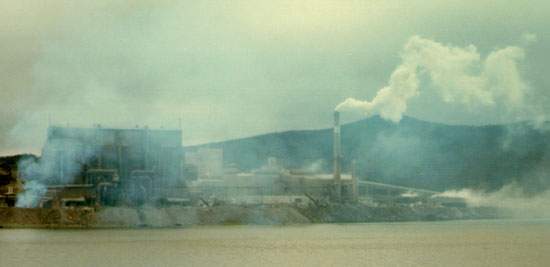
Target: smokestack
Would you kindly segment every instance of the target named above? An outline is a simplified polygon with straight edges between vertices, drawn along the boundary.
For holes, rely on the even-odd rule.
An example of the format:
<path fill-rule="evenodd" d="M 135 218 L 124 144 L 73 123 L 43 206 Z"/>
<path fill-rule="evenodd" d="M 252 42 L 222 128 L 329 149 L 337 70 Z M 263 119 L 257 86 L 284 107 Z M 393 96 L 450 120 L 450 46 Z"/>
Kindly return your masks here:
<path fill-rule="evenodd" d="M 339 201 L 341 197 L 341 162 L 342 156 L 341 149 L 340 114 L 337 110 L 334 113 L 334 128 L 333 139 L 334 137 L 333 144 L 333 175 L 335 186 L 335 198 Z"/>

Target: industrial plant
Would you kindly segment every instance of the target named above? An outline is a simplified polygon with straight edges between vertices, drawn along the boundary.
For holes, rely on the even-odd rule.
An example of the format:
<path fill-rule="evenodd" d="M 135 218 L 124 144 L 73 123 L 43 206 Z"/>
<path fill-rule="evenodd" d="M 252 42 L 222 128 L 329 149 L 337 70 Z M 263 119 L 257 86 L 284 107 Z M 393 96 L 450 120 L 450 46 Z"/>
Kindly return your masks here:
<path fill-rule="evenodd" d="M 332 138 L 332 174 L 315 170 L 287 168 L 277 157 L 269 157 L 262 167 L 254 170 L 244 171 L 230 162 L 224 162 L 224 149 L 212 147 L 185 148 L 182 144 L 182 129 L 151 129 L 146 126 L 126 129 L 106 128 L 99 125 L 89 128 L 77 128 L 53 126 L 49 127 L 45 144 L 40 158 L 28 158 L 17 163 L 17 168 L 12 174 L 15 182 L 3 186 L 0 192 L 0 207 L 24 210 L 84 211 L 91 213 L 115 207 L 126 207 L 140 210 L 144 207 L 164 208 L 169 207 L 247 207 L 260 205 L 264 207 L 291 207 L 310 217 L 338 220 L 338 214 L 329 216 L 321 213 L 340 213 L 345 206 L 368 214 L 360 218 L 355 214 L 355 222 L 372 218 L 373 209 L 378 209 L 381 217 L 388 207 L 411 209 L 418 207 L 444 208 L 449 206 L 465 208 L 463 200 L 435 197 L 439 192 L 368 181 L 368 177 L 357 177 L 354 164 L 345 170 L 342 165 L 343 154 L 341 136 L 340 113 L 335 110 Z"/>

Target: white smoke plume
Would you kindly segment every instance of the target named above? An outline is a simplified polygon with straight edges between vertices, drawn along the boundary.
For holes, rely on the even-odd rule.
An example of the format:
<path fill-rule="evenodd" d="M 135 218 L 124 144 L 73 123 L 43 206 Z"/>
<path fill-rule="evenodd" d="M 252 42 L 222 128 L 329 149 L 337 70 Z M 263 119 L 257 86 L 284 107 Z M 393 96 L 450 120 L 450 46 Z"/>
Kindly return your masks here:
<path fill-rule="evenodd" d="M 92 146 L 87 146 L 79 141 L 77 137 L 77 132 L 73 133 L 74 140 L 51 140 L 46 143 L 39 160 L 32 158 L 22 160 L 17 163 L 20 174 L 24 182 L 24 191 L 17 196 L 16 207 L 33 208 L 38 206 L 42 198 L 46 195 L 48 185 L 62 185 L 71 184 L 76 176 L 81 170 L 84 164 L 88 162 L 97 151 Z M 58 152 L 63 151 L 69 156 L 66 158 L 60 158 Z"/>
<path fill-rule="evenodd" d="M 310 173 L 319 173 L 323 172 L 325 166 L 325 162 L 323 159 L 319 159 L 317 160 L 316 160 L 307 164 L 301 168 L 303 170 Z"/>
<path fill-rule="evenodd" d="M 460 198 L 464 200 L 469 207 L 491 207 L 499 209 L 501 215 L 509 217 L 526 218 L 550 218 L 550 208 L 547 203 L 550 203 L 550 189 L 541 193 L 530 195 L 525 193 L 521 186 L 512 183 L 504 186 L 498 191 L 489 193 L 477 190 L 467 189 L 455 190 L 451 190 L 432 196 L 439 197 Z"/>
<path fill-rule="evenodd" d="M 46 194 L 48 188 L 44 184 L 39 181 L 35 180 L 31 180 L 26 182 L 24 186 L 24 192 L 17 195 L 17 199 L 16 206 L 23 208 L 32 208 L 38 206 L 42 196 Z"/>
<path fill-rule="evenodd" d="M 371 101 L 366 101 L 349 98 L 337 106 L 335 110 L 344 111 L 360 110 L 367 115 L 379 114 L 383 118 L 396 122 L 400 121 L 407 108 L 408 101 L 420 93 L 420 84 L 424 77 L 431 82 L 432 87 L 436 89 L 437 93 L 444 102 L 456 102 L 467 106 L 476 105 L 486 105 L 504 104 L 508 110 L 514 110 L 522 107 L 528 86 L 521 76 L 519 66 L 525 55 L 524 48 L 517 46 L 510 46 L 492 51 L 484 59 L 473 45 L 461 47 L 444 44 L 418 36 L 413 36 L 406 43 L 401 54 L 401 63 L 393 72 L 386 87 L 382 88 Z M 532 34 L 526 34 L 523 38 L 523 46 L 536 41 L 536 36 Z"/>

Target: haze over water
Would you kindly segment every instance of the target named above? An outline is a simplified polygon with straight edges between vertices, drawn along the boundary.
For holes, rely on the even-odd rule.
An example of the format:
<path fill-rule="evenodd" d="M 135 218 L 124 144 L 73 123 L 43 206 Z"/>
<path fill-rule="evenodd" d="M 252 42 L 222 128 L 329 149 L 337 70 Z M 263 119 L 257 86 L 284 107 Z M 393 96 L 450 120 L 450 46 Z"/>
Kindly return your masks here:
<path fill-rule="evenodd" d="M 485 221 L 420 222 L 416 223 L 315 225 L 299 226 L 230 226 L 198 227 L 183 229 L 113 230 L 56 230 L 4 229 L 0 231 L 0 265 L 5 266 L 160 266 L 344 266 L 537 266 L 544 266 L 550 259 L 550 220 L 495 220 Z"/>

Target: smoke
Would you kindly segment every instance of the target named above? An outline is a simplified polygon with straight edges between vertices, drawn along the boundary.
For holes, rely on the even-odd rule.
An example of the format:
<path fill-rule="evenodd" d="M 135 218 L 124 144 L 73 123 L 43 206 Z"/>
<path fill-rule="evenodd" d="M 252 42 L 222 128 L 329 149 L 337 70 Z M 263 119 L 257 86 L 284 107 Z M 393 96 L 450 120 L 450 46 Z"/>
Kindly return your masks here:
<path fill-rule="evenodd" d="M 24 192 L 17 195 L 17 199 L 16 206 L 23 208 L 29 208 L 36 207 L 39 205 L 41 197 L 46 193 L 47 189 L 45 185 L 40 182 L 36 180 L 30 180 L 29 182 L 25 183 L 24 188 Z"/>
<path fill-rule="evenodd" d="M 51 168 L 51 162 L 44 160 L 32 158 L 20 160 L 17 164 L 18 171 L 24 182 L 23 192 L 18 194 L 16 205 L 18 207 L 32 208 L 38 206 L 42 197 L 46 194 L 47 188 L 45 184 L 47 170 Z"/>
<path fill-rule="evenodd" d="M 311 173 L 319 173 L 323 172 L 326 168 L 325 167 L 326 163 L 323 159 L 320 159 L 316 160 L 307 164 L 300 169 L 302 170 Z"/>
<path fill-rule="evenodd" d="M 420 196 L 415 192 L 411 191 L 407 191 L 407 192 L 401 194 L 401 197 L 410 198 L 414 198 Z"/>
<path fill-rule="evenodd" d="M 337 105 L 336 110 L 343 111 L 353 111 L 358 110 L 364 112 L 367 116 L 377 114 L 384 118 L 398 123 L 406 111 L 409 100 L 420 94 L 420 87 L 421 81 L 428 80 L 439 96 L 445 103 L 457 103 L 470 107 L 477 105 L 486 106 L 503 105 L 510 113 L 524 108 L 524 99 L 529 86 L 523 79 L 519 70 L 519 64 L 525 57 L 524 48 L 517 46 L 510 46 L 492 51 L 484 59 L 473 44 L 463 47 L 447 45 L 419 36 L 413 36 L 406 43 L 401 54 L 401 64 L 392 72 L 387 86 L 382 88 L 371 101 L 366 101 L 349 98 Z M 535 34 L 524 34 L 522 44 L 527 45 L 537 40 Z"/>
<path fill-rule="evenodd" d="M 20 174 L 24 182 L 24 191 L 17 196 L 16 206 L 29 208 L 36 207 L 40 204 L 40 200 L 46 195 L 48 185 L 57 185 L 70 184 L 81 171 L 83 166 L 88 162 L 96 152 L 92 146 L 86 145 L 78 141 L 78 138 L 74 132 L 73 138 L 69 138 L 60 140 L 49 140 L 44 147 L 41 157 L 38 159 L 28 158 L 21 160 L 17 163 Z"/>
<path fill-rule="evenodd" d="M 521 218 L 550 218 L 550 208 L 547 203 L 550 203 L 550 190 L 545 191 L 537 194 L 527 194 L 522 187 L 514 183 L 511 183 L 504 186 L 498 191 L 489 193 L 471 189 L 451 190 L 432 196 L 435 197 L 442 197 L 459 198 L 464 199 L 468 206 L 473 207 L 490 207 L 497 208 L 500 212 L 502 216 Z"/>

